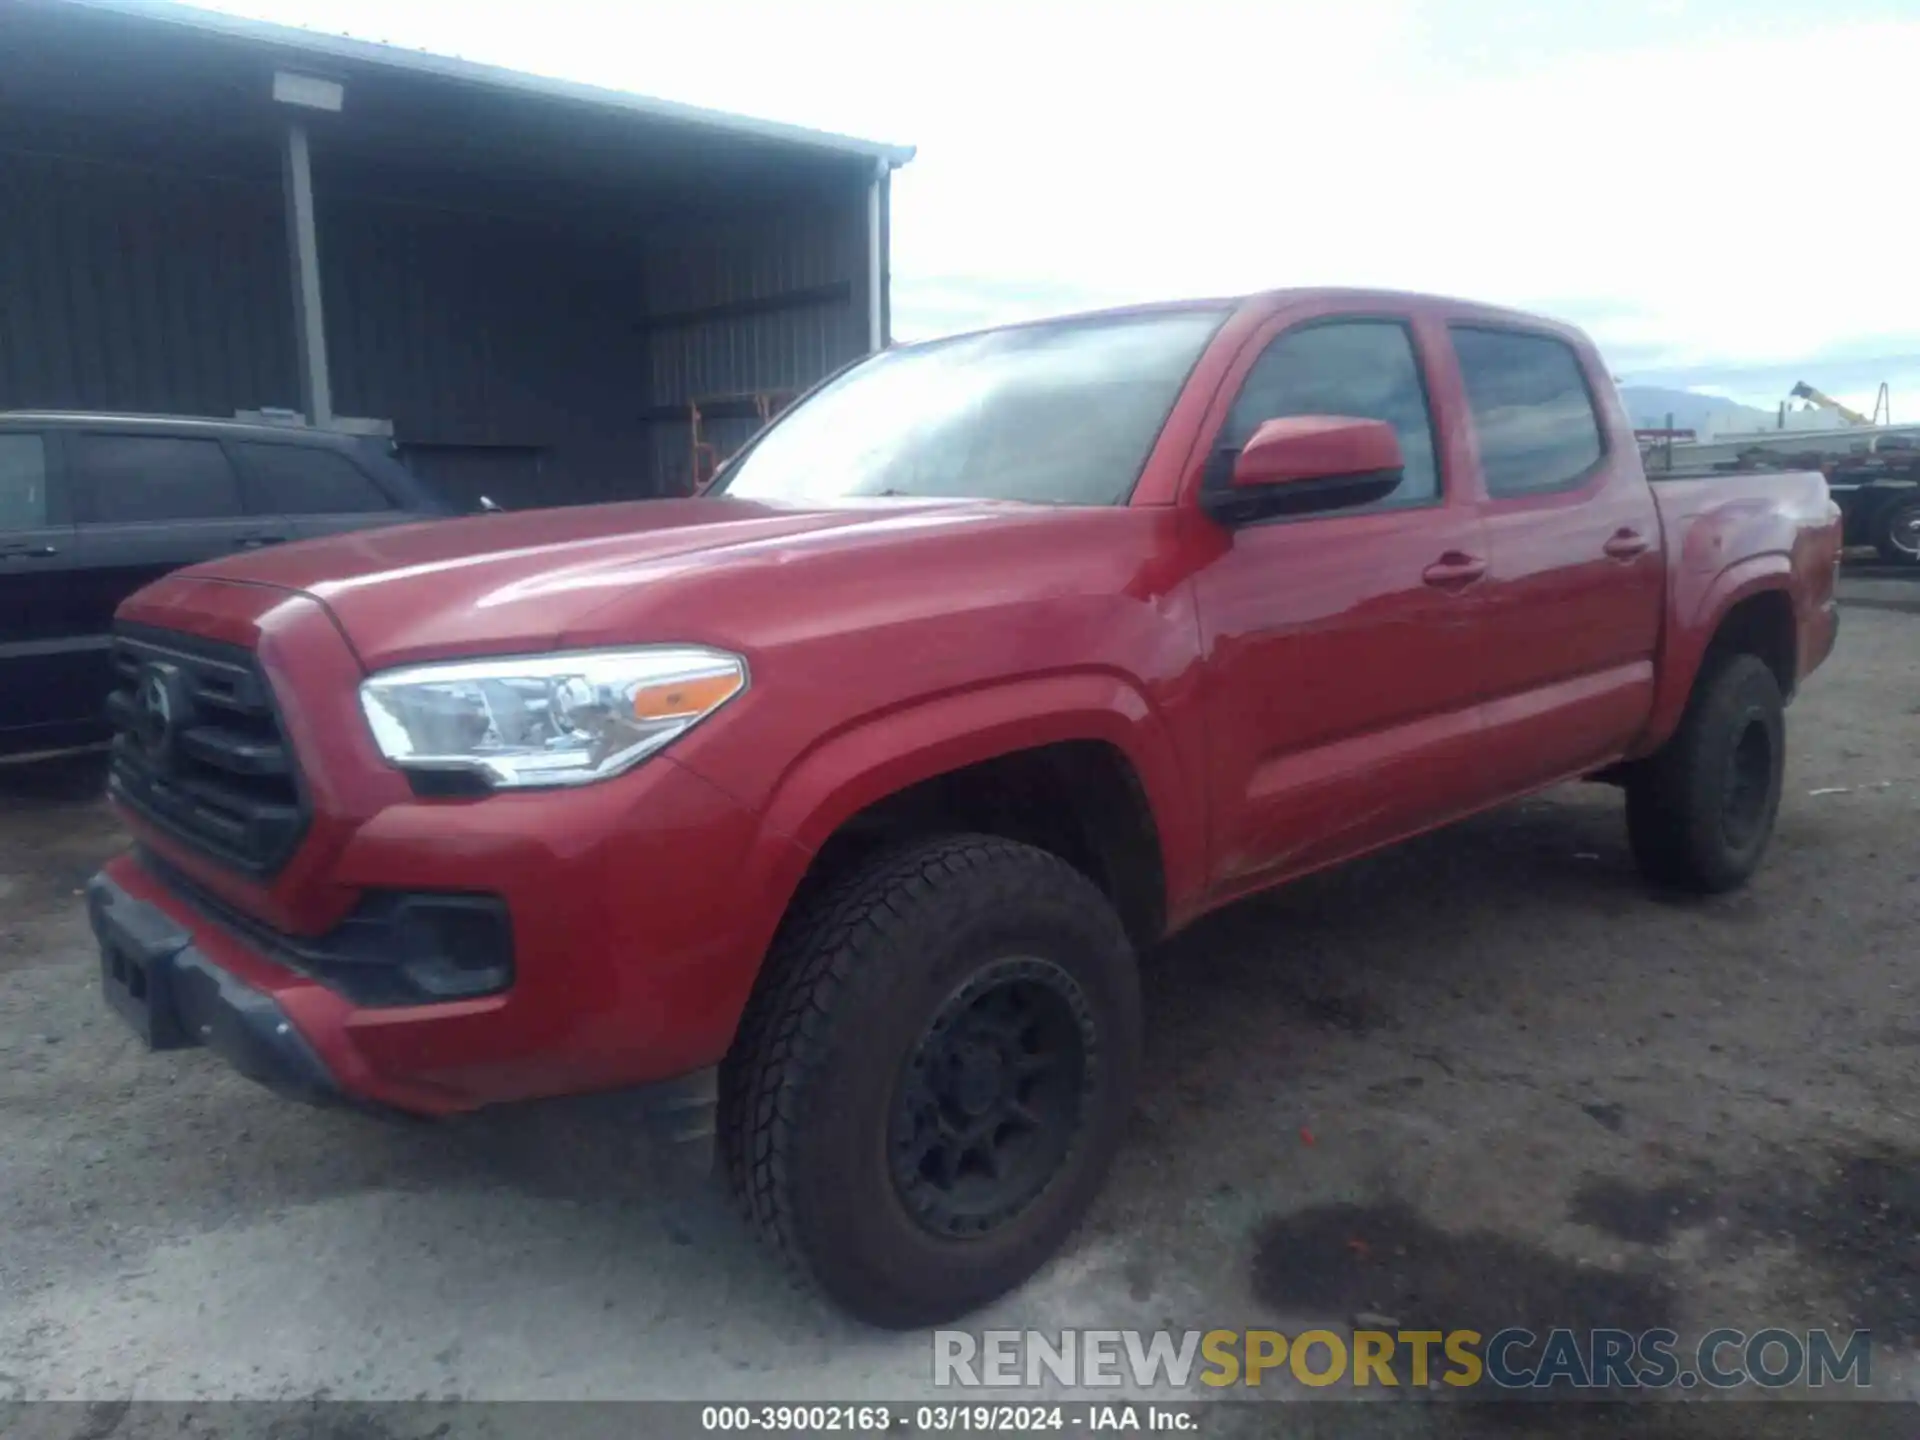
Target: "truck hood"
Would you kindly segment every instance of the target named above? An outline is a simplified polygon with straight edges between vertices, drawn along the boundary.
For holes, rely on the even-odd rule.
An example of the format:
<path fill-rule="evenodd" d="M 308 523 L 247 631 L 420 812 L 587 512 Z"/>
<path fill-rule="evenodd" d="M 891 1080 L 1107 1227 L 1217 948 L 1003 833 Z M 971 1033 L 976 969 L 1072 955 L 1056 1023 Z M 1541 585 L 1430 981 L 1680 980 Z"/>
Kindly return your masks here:
<path fill-rule="evenodd" d="M 304 592 L 325 604 L 370 670 L 428 658 L 544 649 L 566 640 L 588 643 L 700 638 L 697 617 L 687 616 L 672 636 L 601 635 L 587 622 L 645 593 L 656 618 L 674 577 L 697 571 L 781 565 L 823 546 L 860 548 L 909 532 L 1009 519 L 1033 508 L 993 502 L 877 499 L 819 508 L 786 507 L 751 501 L 697 497 L 482 515 L 358 532 L 237 555 L 195 567 L 184 575 Z"/>

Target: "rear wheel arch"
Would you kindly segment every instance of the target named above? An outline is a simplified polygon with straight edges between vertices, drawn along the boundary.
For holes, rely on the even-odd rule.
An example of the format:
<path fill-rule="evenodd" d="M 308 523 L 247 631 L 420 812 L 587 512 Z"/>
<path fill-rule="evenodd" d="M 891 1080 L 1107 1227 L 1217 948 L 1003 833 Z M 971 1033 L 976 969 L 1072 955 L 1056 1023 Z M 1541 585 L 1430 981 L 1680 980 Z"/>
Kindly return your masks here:
<path fill-rule="evenodd" d="M 1672 738 L 1684 718 L 1688 705 L 1717 657 L 1750 652 L 1765 661 L 1784 697 L 1791 698 L 1797 686 L 1799 655 L 1798 619 L 1791 593 L 1791 575 L 1787 556 L 1771 554 L 1752 558 L 1723 572 L 1695 604 L 1682 606 L 1685 613 L 1671 620 L 1657 670 L 1657 689 L 1652 715 L 1635 755 L 1648 755 Z"/>
<path fill-rule="evenodd" d="M 1752 654 L 1768 666 L 1783 696 L 1791 696 L 1798 677 L 1798 644 L 1797 621 L 1791 597 L 1785 587 L 1769 587 L 1750 593 L 1729 607 L 1716 626 L 1706 648 L 1699 673 L 1704 674 L 1713 658 L 1733 654 Z"/>

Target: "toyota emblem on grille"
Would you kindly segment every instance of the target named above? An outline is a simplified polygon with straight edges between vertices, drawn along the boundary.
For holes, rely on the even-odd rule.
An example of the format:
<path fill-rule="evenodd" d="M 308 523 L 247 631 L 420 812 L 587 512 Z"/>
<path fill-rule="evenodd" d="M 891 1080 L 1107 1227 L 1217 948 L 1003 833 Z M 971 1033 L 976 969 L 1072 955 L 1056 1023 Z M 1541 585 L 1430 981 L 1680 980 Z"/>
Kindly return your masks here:
<path fill-rule="evenodd" d="M 153 664 L 144 667 L 133 701 L 133 731 L 140 744 L 152 757 L 159 758 L 169 749 L 178 721 L 174 699 L 174 683 L 178 672 L 169 666 Z"/>

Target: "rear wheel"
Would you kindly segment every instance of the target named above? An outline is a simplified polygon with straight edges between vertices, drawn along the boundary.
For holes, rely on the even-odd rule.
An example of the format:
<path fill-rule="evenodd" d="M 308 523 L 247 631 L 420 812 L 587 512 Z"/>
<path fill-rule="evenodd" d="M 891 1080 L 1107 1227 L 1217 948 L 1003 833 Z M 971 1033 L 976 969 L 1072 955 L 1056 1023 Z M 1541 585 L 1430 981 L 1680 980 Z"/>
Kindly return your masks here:
<path fill-rule="evenodd" d="M 1131 1108 L 1141 1019 L 1133 955 L 1119 918 L 1088 879 L 1050 853 L 988 836 L 956 836 L 884 855 L 803 906 L 782 929 L 722 1075 L 722 1142 L 730 1181 L 758 1229 L 794 1266 L 854 1315 L 881 1326 L 916 1327 L 954 1318 L 1023 1282 L 1061 1244 L 1096 1195 Z"/>
<path fill-rule="evenodd" d="M 1874 528 L 1874 543 L 1882 559 L 1890 563 L 1920 566 L 1920 494 L 1913 498 L 1900 500 L 1886 506 L 1876 518 Z"/>
<path fill-rule="evenodd" d="M 1784 778 L 1784 703 L 1774 674 L 1758 657 L 1744 653 L 1709 656 L 1679 730 L 1659 752 L 1637 765 L 1627 783 L 1627 817 L 1631 846 L 1642 872 L 1658 884 L 1703 893 L 1723 892 L 1742 885 L 1758 866 L 1772 834 Z"/>

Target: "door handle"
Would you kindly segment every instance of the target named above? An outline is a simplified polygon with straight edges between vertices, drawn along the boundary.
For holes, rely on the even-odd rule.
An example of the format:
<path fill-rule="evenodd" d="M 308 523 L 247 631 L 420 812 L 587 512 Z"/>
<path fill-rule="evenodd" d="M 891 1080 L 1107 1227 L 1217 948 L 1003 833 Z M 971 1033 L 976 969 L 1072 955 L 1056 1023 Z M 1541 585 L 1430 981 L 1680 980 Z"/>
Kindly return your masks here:
<path fill-rule="evenodd" d="M 1456 551 L 1449 551 L 1423 571 L 1423 580 L 1427 585 L 1439 588 L 1462 588 L 1484 577 L 1488 569 L 1486 560 Z"/>
<path fill-rule="evenodd" d="M 1603 551 L 1610 558 L 1624 561 L 1636 558 L 1648 550 L 1651 543 L 1638 532 L 1628 527 L 1623 527 L 1604 543 Z"/>
<path fill-rule="evenodd" d="M 17 544 L 0 548 L 0 556 L 17 556 L 29 558 L 49 558 L 58 555 L 58 548 L 50 544 Z"/>
<path fill-rule="evenodd" d="M 285 542 L 287 537 L 280 535 L 258 535 L 243 537 L 235 542 L 237 548 L 260 548 Z"/>

